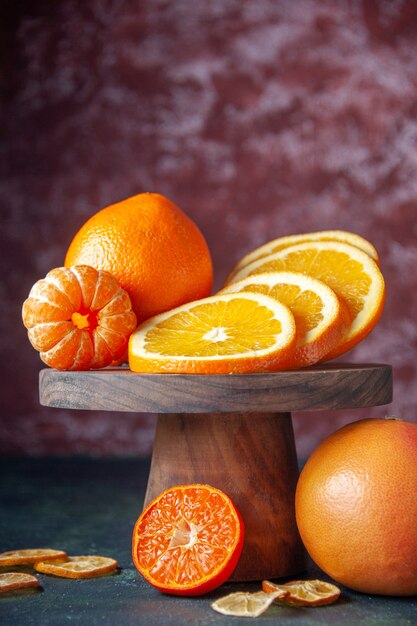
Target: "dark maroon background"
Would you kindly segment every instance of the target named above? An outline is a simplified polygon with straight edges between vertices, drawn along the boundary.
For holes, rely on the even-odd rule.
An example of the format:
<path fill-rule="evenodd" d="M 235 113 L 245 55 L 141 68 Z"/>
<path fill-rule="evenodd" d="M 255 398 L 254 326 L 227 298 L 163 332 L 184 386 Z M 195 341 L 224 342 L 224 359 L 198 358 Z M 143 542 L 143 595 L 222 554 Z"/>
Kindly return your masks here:
<path fill-rule="evenodd" d="M 383 416 L 389 412 L 416 421 L 417 293 L 417 3 L 413 0 L 378 1 L 238 0 L 91 0 L 21 1 L 2 2 L 1 36 L 2 108 L 0 156 L 1 252 L 1 451 L 5 453 L 46 454 L 50 453 L 145 454 L 151 450 L 155 417 L 146 415 L 76 412 L 42 408 L 38 402 L 37 379 L 41 362 L 29 343 L 21 321 L 21 305 L 33 283 L 62 262 L 71 237 L 91 214 L 111 203 L 145 190 L 163 193 L 180 206 L 202 229 L 213 255 L 217 289 L 237 259 L 252 248 L 280 235 L 331 228 L 350 229 L 370 238 L 379 251 L 388 288 L 386 308 L 379 326 L 344 360 L 392 363 L 395 374 L 395 397 L 392 406 L 356 411 L 295 415 L 298 451 L 304 456 L 327 434 L 343 423 L 366 415 Z"/>

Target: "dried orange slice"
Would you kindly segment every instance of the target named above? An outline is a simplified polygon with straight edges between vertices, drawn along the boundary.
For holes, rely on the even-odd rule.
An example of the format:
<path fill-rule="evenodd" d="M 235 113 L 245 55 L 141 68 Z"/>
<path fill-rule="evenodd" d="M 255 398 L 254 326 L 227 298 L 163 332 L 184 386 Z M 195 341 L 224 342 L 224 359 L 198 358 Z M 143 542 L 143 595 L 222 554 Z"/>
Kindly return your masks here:
<path fill-rule="evenodd" d="M 118 568 L 118 562 L 114 559 L 108 557 L 96 556 L 71 556 L 53 561 L 36 562 L 34 566 L 36 571 L 61 577 L 70 578 L 90 578 L 102 575 L 114 570 Z"/>
<path fill-rule="evenodd" d="M 256 292 L 272 297 L 289 307 L 295 318 L 297 340 L 296 347 L 289 367 L 296 368 L 312 365 L 320 360 L 334 348 L 338 345 L 350 324 L 350 317 L 346 307 L 338 298 L 334 292 L 323 282 L 298 272 L 288 272 L 282 271 L 265 273 L 249 276 L 224 288 L 220 293 L 241 292 Z"/>
<path fill-rule="evenodd" d="M 223 597 L 212 603 L 211 606 L 214 610 L 222 614 L 241 617 L 257 617 L 264 613 L 276 599 L 285 597 L 289 592 L 279 590 L 273 593 L 267 593 L 263 591 L 255 592 L 236 592 Z"/>
<path fill-rule="evenodd" d="M 300 606 L 320 606 L 333 603 L 338 600 L 341 592 L 337 586 L 327 582 L 319 580 L 297 580 L 282 584 L 276 584 L 265 579 L 262 583 L 262 590 L 267 593 L 289 592 L 282 597 L 276 597 L 281 603 Z"/>
<path fill-rule="evenodd" d="M 385 283 L 379 267 L 371 257 L 360 249 L 349 244 L 336 241 L 312 241 L 288 247 L 251 263 L 237 273 L 233 280 L 235 282 L 249 276 L 272 271 L 297 271 L 320 280 L 327 284 L 346 305 L 352 320 L 349 328 L 338 345 L 327 354 L 325 359 L 336 357 L 350 349 L 370 333 L 377 323 L 382 313 L 385 299 Z"/>
<path fill-rule="evenodd" d="M 29 564 L 35 563 L 39 561 L 44 561 L 68 556 L 65 551 L 46 548 L 44 549 L 40 549 L 23 549 L 4 552 L 0 554 L 0 566 L 9 566 Z"/>
<path fill-rule="evenodd" d="M 177 595 L 199 595 L 209 592 L 223 583 L 229 578 L 236 566 L 243 546 L 244 528 L 240 514 L 228 496 L 221 491 L 208 485 L 193 484 L 174 487 L 165 491 L 151 502 L 139 517 L 134 528 L 132 543 L 132 553 L 135 566 L 148 582 L 162 592 Z"/>
<path fill-rule="evenodd" d="M 132 335 L 129 342 L 129 364 L 132 371 L 144 373 L 158 373 L 165 372 L 201 374 L 221 374 L 272 371 L 285 368 L 290 361 L 295 347 L 296 333 L 294 317 L 288 308 L 274 299 L 262 294 L 250 292 L 223 294 L 192 302 L 147 320 Z"/>
<path fill-rule="evenodd" d="M 350 244 L 364 251 L 377 263 L 379 263 L 379 256 L 373 244 L 358 234 L 342 230 L 328 230 L 284 236 L 270 241 L 252 251 L 246 255 L 236 264 L 229 277 L 228 282 L 242 269 L 254 261 L 263 258 L 290 246 L 305 242 L 316 241 L 337 241 Z"/>
<path fill-rule="evenodd" d="M 32 587 L 36 587 L 40 585 L 39 580 L 34 576 L 30 574 L 23 573 L 17 572 L 8 572 L 6 573 L 0 573 L 0 592 L 6 592 L 24 588 Z"/>

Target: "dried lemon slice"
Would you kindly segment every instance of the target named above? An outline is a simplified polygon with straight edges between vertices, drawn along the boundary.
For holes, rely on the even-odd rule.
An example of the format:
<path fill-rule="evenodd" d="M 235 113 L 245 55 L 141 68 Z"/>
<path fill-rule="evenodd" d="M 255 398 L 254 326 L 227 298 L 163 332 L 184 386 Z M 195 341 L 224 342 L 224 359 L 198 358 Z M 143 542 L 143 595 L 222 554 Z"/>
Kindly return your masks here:
<path fill-rule="evenodd" d="M 277 598 L 285 604 L 301 606 L 320 606 L 333 603 L 339 598 L 341 592 L 338 587 L 330 583 L 315 579 L 317 580 L 300 580 L 288 582 L 281 585 L 265 580 L 262 583 L 262 588 L 265 593 L 275 593 L 280 591 L 289 592 L 283 598 Z"/>
<path fill-rule="evenodd" d="M 67 556 L 65 558 L 53 561 L 45 561 L 36 563 L 34 567 L 39 572 L 67 578 L 89 578 L 98 576 L 110 572 L 118 567 L 117 561 L 111 558 L 98 556 Z"/>
<path fill-rule="evenodd" d="M 0 573 L 0 592 L 6 592 L 29 587 L 36 587 L 40 585 L 39 580 L 34 576 L 30 574 L 23 573 L 17 572 L 9 572 L 5 573 Z"/>
<path fill-rule="evenodd" d="M 275 599 L 286 597 L 287 591 L 278 590 L 272 593 L 261 591 L 252 593 L 250 592 L 236 592 L 223 597 L 212 603 L 211 606 L 214 610 L 225 615 L 229 615 L 243 617 L 257 617 L 266 611 Z"/>
<path fill-rule="evenodd" d="M 46 549 L 26 549 L 14 550 L 0 553 L 0 566 L 11 566 L 28 564 L 32 564 L 40 561 L 44 561 L 52 559 L 63 558 L 67 556 L 66 551 L 44 548 Z"/>

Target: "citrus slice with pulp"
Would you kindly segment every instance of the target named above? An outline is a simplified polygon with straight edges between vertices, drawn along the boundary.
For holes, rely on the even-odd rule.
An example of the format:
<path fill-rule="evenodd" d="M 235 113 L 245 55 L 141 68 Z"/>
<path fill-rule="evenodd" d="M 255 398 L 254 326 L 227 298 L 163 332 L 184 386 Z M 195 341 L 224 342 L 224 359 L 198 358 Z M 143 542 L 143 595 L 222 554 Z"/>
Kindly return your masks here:
<path fill-rule="evenodd" d="M 229 280 L 244 267 L 256 260 L 263 258 L 290 246 L 311 241 L 337 241 L 347 243 L 356 247 L 367 253 L 377 263 L 379 263 L 379 257 L 377 251 L 371 242 L 358 234 L 342 230 L 328 230 L 314 232 L 290 235 L 274 239 L 253 250 L 242 258 L 235 266 L 230 275 Z"/>
<path fill-rule="evenodd" d="M 46 548 L 44 549 L 21 549 L 0 553 L 0 566 L 9 566 L 29 564 L 35 563 L 39 561 L 44 561 L 68 556 L 65 551 Z"/>
<path fill-rule="evenodd" d="M 91 555 L 93 556 L 68 556 L 64 558 L 53 561 L 36 562 L 34 566 L 36 571 L 61 577 L 70 578 L 90 578 L 102 575 L 114 570 L 118 567 L 117 561 L 113 558 Z"/>
<path fill-rule="evenodd" d="M 151 502 L 140 515 L 134 527 L 132 542 L 132 553 L 135 566 L 148 582 L 161 591 L 176 595 L 199 595 L 209 592 L 223 583 L 229 578 L 236 566 L 243 548 L 244 528 L 240 514 L 228 496 L 221 491 L 208 485 L 191 484 L 173 487 L 165 491 Z"/>
<path fill-rule="evenodd" d="M 281 603 L 299 606 L 320 606 L 334 603 L 339 598 L 341 591 L 336 585 L 320 580 L 297 580 L 282 584 L 276 584 L 270 581 L 264 580 L 262 583 L 262 590 L 267 593 L 288 592 L 283 596 L 275 598 Z"/>
<path fill-rule="evenodd" d="M 298 272 L 288 272 L 283 271 L 265 273 L 249 276 L 224 288 L 220 293 L 241 292 L 255 292 L 270 296 L 289 307 L 295 318 L 297 342 L 290 367 L 297 368 L 311 365 L 319 361 L 339 343 L 350 324 L 350 317 L 346 307 L 338 298 L 334 292 L 323 282 Z"/>
<path fill-rule="evenodd" d="M 285 368 L 290 362 L 295 346 L 296 331 L 294 317 L 288 308 L 274 299 L 262 294 L 248 293 L 223 294 L 192 302 L 147 320 L 132 334 L 129 343 L 129 364 L 132 371 L 144 373 L 159 373 L 163 372 L 203 374 L 221 374 L 272 371 Z"/>
<path fill-rule="evenodd" d="M 23 573 L 17 572 L 9 572 L 5 573 L 0 573 L 0 593 L 5 592 L 31 587 L 36 587 L 40 586 L 39 580 L 34 576 L 30 574 Z"/>
<path fill-rule="evenodd" d="M 299 244 L 286 248 L 255 261 L 245 267 L 234 277 L 233 283 L 248 276 L 274 271 L 297 271 L 321 280 L 329 286 L 346 305 L 351 318 L 351 324 L 339 344 L 326 355 L 325 359 L 336 357 L 350 349 L 370 333 L 380 319 L 385 301 L 385 285 L 383 276 L 378 266 L 370 256 L 358 248 L 346 243 L 334 241 L 321 242 L 312 241 Z"/>
<path fill-rule="evenodd" d="M 212 603 L 211 606 L 214 610 L 222 614 L 241 617 L 257 617 L 264 613 L 277 598 L 285 597 L 288 592 L 278 590 L 274 593 L 267 593 L 263 591 L 255 592 L 236 592 L 223 597 Z"/>

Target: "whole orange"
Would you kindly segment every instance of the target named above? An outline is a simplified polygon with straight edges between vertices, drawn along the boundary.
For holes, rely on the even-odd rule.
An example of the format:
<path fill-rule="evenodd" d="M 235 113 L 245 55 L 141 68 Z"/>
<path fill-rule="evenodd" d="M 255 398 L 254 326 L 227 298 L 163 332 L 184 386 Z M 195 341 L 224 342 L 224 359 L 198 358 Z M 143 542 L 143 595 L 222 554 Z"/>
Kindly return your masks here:
<path fill-rule="evenodd" d="M 70 245 L 65 258 L 65 266 L 85 264 L 110 272 L 128 293 L 139 323 L 145 319 L 190 301 L 208 296 L 212 288 L 213 272 L 210 254 L 206 241 L 195 223 L 173 203 L 162 195 L 153 193 L 142 193 L 102 209 L 90 218 L 76 234 Z"/>
<path fill-rule="evenodd" d="M 317 565 L 337 581 L 359 592 L 392 595 L 417 595 L 417 424 L 389 418 L 384 419 L 367 419 L 352 423 L 340 429 L 323 441 L 312 454 L 301 472 L 296 491 L 296 518 L 301 537 L 308 552 Z"/>

